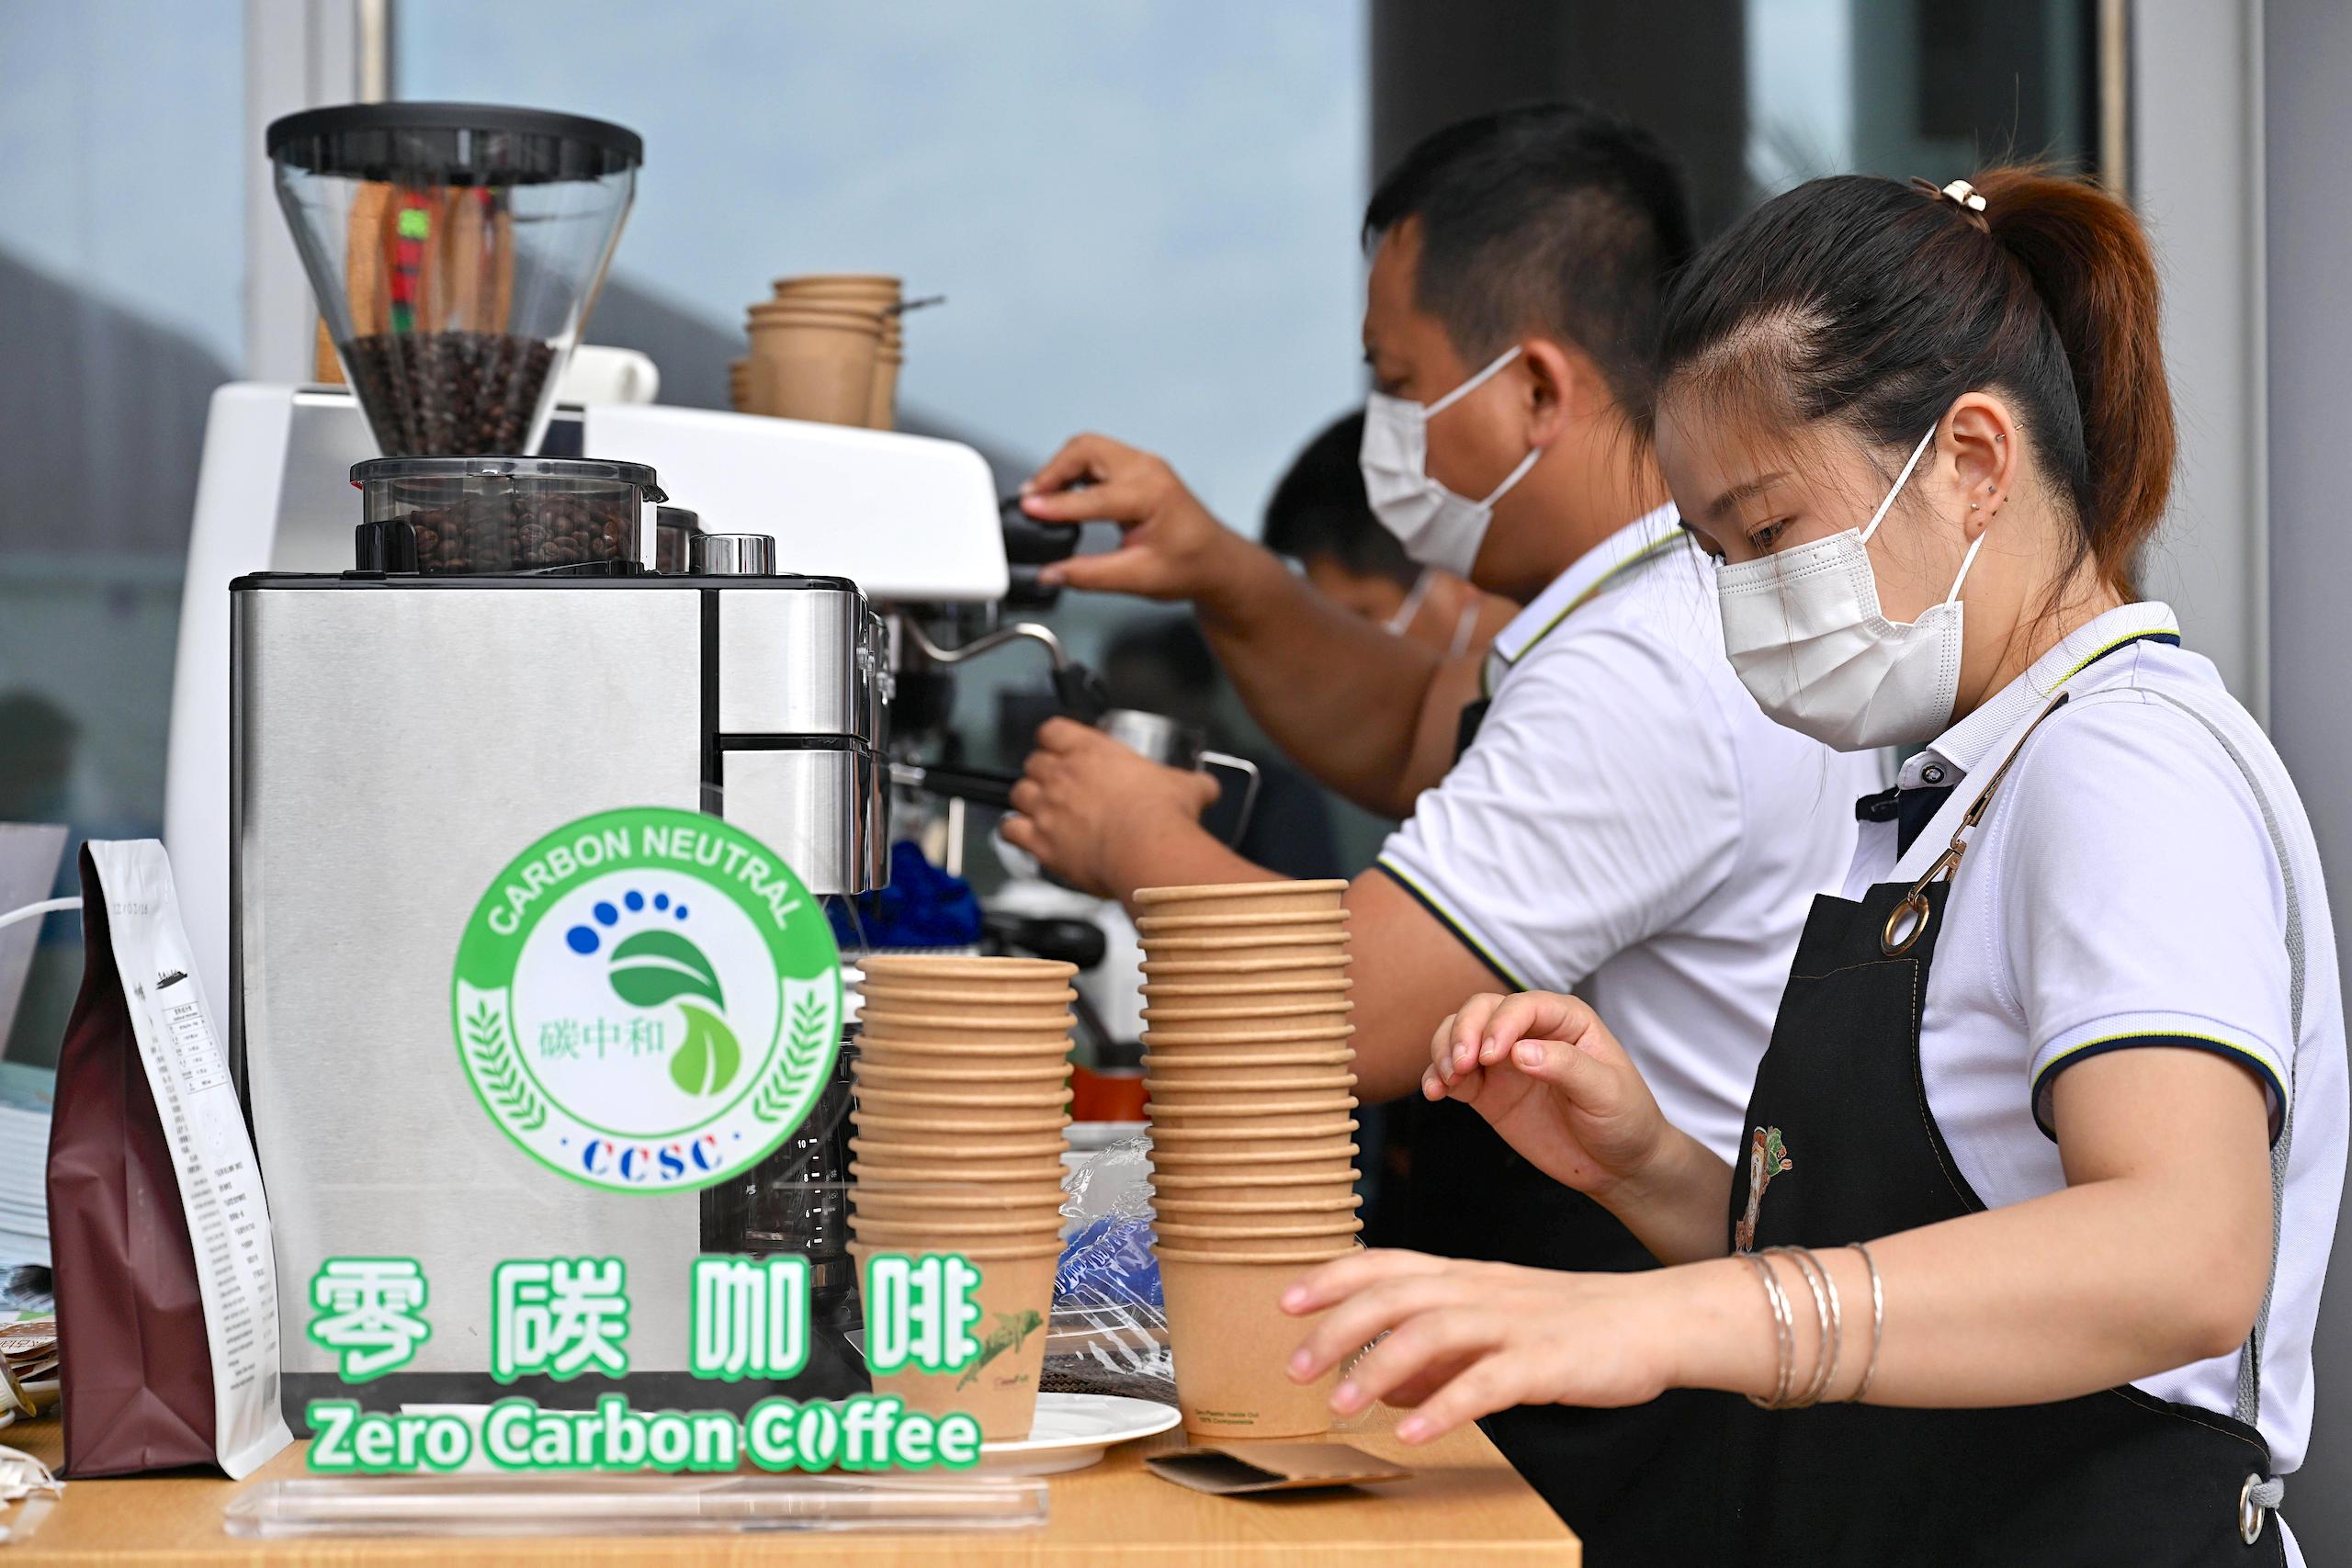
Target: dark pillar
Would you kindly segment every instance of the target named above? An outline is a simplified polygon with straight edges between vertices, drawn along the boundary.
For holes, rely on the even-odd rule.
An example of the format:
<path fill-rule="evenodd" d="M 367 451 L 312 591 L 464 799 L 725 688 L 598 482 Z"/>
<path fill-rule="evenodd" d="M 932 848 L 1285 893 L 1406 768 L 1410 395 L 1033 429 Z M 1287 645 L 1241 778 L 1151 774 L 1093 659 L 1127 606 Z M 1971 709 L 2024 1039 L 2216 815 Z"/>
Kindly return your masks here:
<path fill-rule="evenodd" d="M 1580 97 L 1638 120 L 1672 146 L 1688 164 L 1702 234 L 1720 227 L 1745 204 L 1746 72 L 1742 0 L 1677 0 L 1670 4 L 1617 4 L 1608 0 L 1372 0 L 1373 152 L 1374 179 L 1419 137 L 1454 119 L 1516 102 L 1546 97 Z"/>

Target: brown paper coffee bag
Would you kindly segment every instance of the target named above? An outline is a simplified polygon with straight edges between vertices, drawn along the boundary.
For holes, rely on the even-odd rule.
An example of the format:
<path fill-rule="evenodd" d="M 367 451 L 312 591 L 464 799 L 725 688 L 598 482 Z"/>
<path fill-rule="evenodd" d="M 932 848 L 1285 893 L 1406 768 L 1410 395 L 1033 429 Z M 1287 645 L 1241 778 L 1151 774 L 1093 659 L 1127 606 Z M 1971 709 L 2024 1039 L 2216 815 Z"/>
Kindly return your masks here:
<path fill-rule="evenodd" d="M 241 1478 L 291 1440 L 279 1412 L 277 1303 L 268 1222 L 251 1145 L 183 931 L 162 845 L 149 841 L 86 844 L 80 858 L 86 965 L 60 1058 L 49 1150 L 48 1195 L 59 1340 L 65 1475 L 107 1476 L 209 1463 Z"/>

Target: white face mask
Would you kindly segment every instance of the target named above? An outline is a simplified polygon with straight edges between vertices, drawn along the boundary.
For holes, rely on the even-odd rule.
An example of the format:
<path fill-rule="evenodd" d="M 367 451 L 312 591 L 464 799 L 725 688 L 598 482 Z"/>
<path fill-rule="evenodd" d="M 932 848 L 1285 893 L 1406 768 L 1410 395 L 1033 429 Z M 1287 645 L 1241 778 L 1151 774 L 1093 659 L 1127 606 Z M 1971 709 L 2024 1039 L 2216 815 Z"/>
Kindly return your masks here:
<path fill-rule="evenodd" d="M 1929 740 L 1950 723 L 1956 697 L 1962 646 L 1962 607 L 1957 596 L 1985 535 L 1971 544 L 1946 599 L 1906 625 L 1883 617 L 1866 545 L 1934 440 L 1932 428 L 1920 442 L 1864 528 L 1847 530 L 1770 555 L 1718 568 L 1717 581 L 1726 653 L 1743 683 L 1771 719 L 1844 751 Z"/>
<path fill-rule="evenodd" d="M 1425 604 L 1437 579 L 1437 569 L 1424 566 L 1394 614 L 1384 623 L 1384 630 L 1399 637 L 1407 636 Z M 1458 658 L 1468 647 L 1476 626 L 1478 605 L 1475 598 L 1461 608 L 1445 658 Z"/>
<path fill-rule="evenodd" d="M 1491 507 L 1523 478 L 1542 454 L 1533 450 L 1481 502 L 1453 492 L 1427 474 L 1427 422 L 1488 380 L 1521 354 L 1515 344 L 1448 394 L 1427 405 L 1377 392 L 1368 394 L 1360 462 L 1372 511 L 1416 562 L 1467 577 L 1492 517 Z"/>

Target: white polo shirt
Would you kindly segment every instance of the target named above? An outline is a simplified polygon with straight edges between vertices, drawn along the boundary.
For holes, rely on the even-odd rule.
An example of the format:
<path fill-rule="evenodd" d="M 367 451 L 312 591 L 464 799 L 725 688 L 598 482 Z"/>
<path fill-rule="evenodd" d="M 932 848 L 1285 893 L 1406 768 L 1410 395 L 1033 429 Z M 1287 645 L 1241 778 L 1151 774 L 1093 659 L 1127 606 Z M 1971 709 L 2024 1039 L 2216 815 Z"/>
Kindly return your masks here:
<path fill-rule="evenodd" d="M 1954 789 L 1898 858 L 1898 822 L 1865 822 L 1846 893 L 1917 876 L 1949 842 L 1959 818 L 2024 729 L 2062 684 L 2069 699 L 2027 743 L 1970 840 L 1950 892 L 1927 990 L 1919 1050 L 1928 1104 L 1962 1175 L 1988 1206 L 2021 1201 L 2065 1185 L 2058 1147 L 2043 1130 L 2052 1078 L 2091 1055 L 2149 1044 L 2209 1050 L 2246 1066 L 2269 1091 L 2276 1132 L 2290 1103 L 2293 1115 L 2276 1280 L 2264 1342 L 2259 1423 L 2279 1474 L 2298 1467 L 2307 1446 L 2312 1404 L 2311 1343 L 2346 1164 L 2347 1094 L 2345 1031 L 2332 925 L 2316 846 L 2295 788 L 2258 725 L 2229 696 L 2211 661 L 2182 648 L 2168 607 L 2137 603 L 2098 616 L 1903 766 L 1904 790 Z M 2238 1362 L 2234 1352 L 2145 1379 L 2138 1386 L 2163 1398 L 2226 1414 L 2233 1410 Z M 2293 874 L 2304 964 L 2301 1032 L 2291 1027 L 2287 886 L 2265 805 Z"/>
<path fill-rule="evenodd" d="M 1379 863 L 1487 963 L 1506 988 L 1574 991 L 1595 1008 L 1641 1066 L 1667 1117 L 1728 1158 L 1736 1155 L 1746 1105 L 1811 898 L 1836 886 L 1855 849 L 1854 799 L 1884 782 L 1882 755 L 1842 756 L 1766 718 L 1724 659 L 1713 574 L 1667 507 L 1638 519 L 1579 558 L 1499 634 L 1488 661 L 1490 704 L 1466 752 L 1385 845 Z"/>

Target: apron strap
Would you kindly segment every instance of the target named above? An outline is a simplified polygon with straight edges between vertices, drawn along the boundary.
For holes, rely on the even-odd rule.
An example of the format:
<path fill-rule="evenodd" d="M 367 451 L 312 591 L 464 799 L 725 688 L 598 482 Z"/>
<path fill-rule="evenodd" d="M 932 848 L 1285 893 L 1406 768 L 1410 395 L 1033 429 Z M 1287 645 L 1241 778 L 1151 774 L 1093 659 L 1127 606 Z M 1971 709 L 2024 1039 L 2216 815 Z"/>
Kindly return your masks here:
<path fill-rule="evenodd" d="M 1881 934 L 1882 953 L 1893 957 L 1908 951 L 1924 932 L 1933 916 L 1925 890 L 1939 879 L 1948 882 L 1954 876 L 1967 846 L 1967 836 L 1982 819 L 2003 780 L 2035 731 L 2069 699 L 2063 689 L 2051 698 L 2020 734 L 1984 785 L 1969 798 L 1955 794 L 1931 821 L 1930 827 L 1944 820 L 1948 813 L 1957 811 L 1960 815 L 1947 845 L 1917 877 L 1904 897 L 1892 908 Z"/>
<path fill-rule="evenodd" d="M 2282 876 L 2286 908 L 2285 942 L 2290 967 L 2290 1040 L 2287 1043 L 2288 1094 L 2280 1133 L 2271 1150 L 2272 1221 L 2271 1272 L 2253 1330 L 2240 1354 L 2235 1415 L 2246 1426 L 2258 1427 L 2261 1344 L 2271 1305 L 2282 1225 L 2283 1201 L 2290 1150 L 2296 1094 L 2294 1089 L 2304 1004 L 2306 961 L 2301 908 L 2295 874 L 2276 811 L 2246 757 L 2218 724 L 2198 708 L 2166 693 L 2152 693 L 2197 720 L 2222 748 L 2245 780 L 2256 799 Z M 2256 1488 L 2257 1492 L 2275 1486 L 2281 1499 L 2285 1483 L 2273 1478 Z"/>
<path fill-rule="evenodd" d="M 2280 1133 L 2271 1150 L 2271 1264 L 2255 1325 L 2240 1351 L 2233 1415 L 2244 1426 L 2259 1430 L 2261 1349 L 2275 1290 L 2294 1114 L 2296 1073 L 2305 998 L 2306 957 L 2302 912 L 2295 872 L 2277 811 L 2248 759 L 2210 714 L 2170 693 L 2150 692 L 2202 725 L 2235 765 L 2255 796 L 2281 874 L 2286 906 L 2285 942 L 2290 970 L 2290 1039 L 2287 1043 L 2287 1100 Z M 2066 702 L 2068 694 L 2061 689 L 2024 729 L 1984 787 L 1972 798 L 1957 794 L 1938 814 L 1932 828 L 1959 814 L 1949 844 L 1927 865 L 1889 919 L 1881 945 L 1890 955 L 1908 949 L 1930 918 L 1924 889 L 1938 878 L 1951 879 L 1965 852 L 1967 833 L 1981 820 L 1997 787 L 2034 731 Z M 2250 1545 L 2258 1535 L 2262 1512 L 2278 1510 L 2284 1499 L 2284 1480 L 2250 1474 L 2241 1499 L 2241 1535 Z M 1907 931 L 1897 925 L 1908 910 L 1913 919 Z"/>

